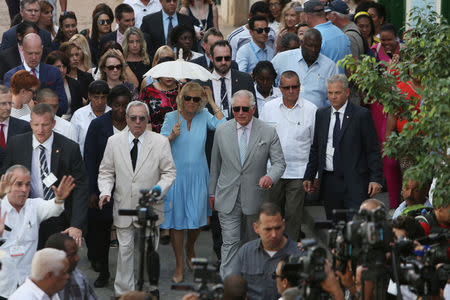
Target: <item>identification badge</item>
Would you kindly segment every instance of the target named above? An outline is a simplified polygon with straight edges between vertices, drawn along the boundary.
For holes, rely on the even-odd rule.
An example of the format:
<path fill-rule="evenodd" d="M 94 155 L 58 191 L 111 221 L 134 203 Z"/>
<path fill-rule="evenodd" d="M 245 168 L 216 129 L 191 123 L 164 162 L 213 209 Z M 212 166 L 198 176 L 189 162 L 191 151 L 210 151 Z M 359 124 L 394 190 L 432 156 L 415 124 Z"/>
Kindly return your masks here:
<path fill-rule="evenodd" d="M 51 172 L 48 176 L 47 175 L 43 181 L 43 183 L 44 183 L 46 187 L 50 187 L 57 181 L 57 177 L 52 173 Z"/>
<path fill-rule="evenodd" d="M 25 251 L 24 247 L 22 246 L 13 246 L 11 247 L 10 248 L 10 256 L 12 257 L 16 257 L 23 256 Z"/>
<path fill-rule="evenodd" d="M 223 109 L 222 112 L 225 118 L 228 119 L 229 116 L 228 109 Z"/>

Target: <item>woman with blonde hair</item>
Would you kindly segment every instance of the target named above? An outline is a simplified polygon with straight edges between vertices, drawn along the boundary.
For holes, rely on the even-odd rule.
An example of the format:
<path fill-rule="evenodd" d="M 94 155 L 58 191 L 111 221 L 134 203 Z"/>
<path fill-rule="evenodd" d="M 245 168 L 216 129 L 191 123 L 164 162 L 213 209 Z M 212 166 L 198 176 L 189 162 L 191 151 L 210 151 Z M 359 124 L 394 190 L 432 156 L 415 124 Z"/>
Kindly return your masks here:
<path fill-rule="evenodd" d="M 166 62 L 168 57 L 172 58 L 172 61 L 176 59 L 175 53 L 172 48 L 166 45 L 162 45 L 164 46 L 159 47 L 155 53 L 152 63 L 151 67 L 153 67 L 160 63 L 162 58 Z M 141 91 L 142 91 L 154 81 L 151 77 L 145 77 L 145 80 L 142 80 L 141 87 Z"/>
<path fill-rule="evenodd" d="M 70 38 L 69 42 L 73 42 L 81 50 L 80 55 L 80 59 L 81 63 L 79 68 L 85 72 L 87 72 L 91 73 L 92 71 L 92 62 L 91 53 L 88 41 L 84 35 L 78 33 L 76 34 Z"/>
<path fill-rule="evenodd" d="M 297 34 L 297 26 L 300 22 L 300 13 L 294 9 L 301 6 L 301 2 L 294 1 L 287 4 L 282 11 L 280 21 L 279 32 L 277 36 L 276 47 L 276 52 L 278 52 L 280 44 L 281 37 L 285 34 L 291 32 Z"/>
<path fill-rule="evenodd" d="M 126 63 L 122 54 L 119 50 L 115 49 L 111 49 L 106 51 L 100 59 L 99 62 L 100 79 L 106 81 L 111 89 L 117 85 L 122 84 L 126 86 L 130 91 L 133 100 L 137 100 L 138 96 L 136 89 L 133 84 L 127 81 L 127 77 L 125 71 Z"/>
<path fill-rule="evenodd" d="M 150 69 L 150 61 L 149 57 L 147 53 L 147 45 L 142 31 L 135 27 L 129 27 L 125 32 L 123 37 L 122 46 L 123 50 L 123 54 L 128 65 L 136 76 L 138 80 L 140 85 L 143 79 L 143 75 Z"/>
<path fill-rule="evenodd" d="M 186 251 L 186 260 L 188 268 L 192 269 L 191 259 L 195 257 L 195 244 L 202 226 L 207 224 L 207 216 L 212 213 L 208 203 L 209 195 L 208 190 L 209 174 L 205 151 L 205 146 L 207 130 L 215 130 L 218 125 L 226 121 L 223 114 L 214 101 L 211 89 L 207 87 L 203 87 L 195 82 L 188 82 L 182 89 L 177 98 L 177 104 L 178 110 L 166 114 L 161 134 L 167 136 L 171 144 L 172 155 L 177 169 L 177 177 L 166 196 L 164 221 L 160 228 L 170 229 L 171 242 L 176 258 L 176 269 L 172 279 L 175 284 L 184 280 L 184 254 L 183 245 Z M 215 115 L 210 114 L 205 107 L 208 102 Z M 184 246 L 184 230 L 187 230 L 187 242 Z"/>

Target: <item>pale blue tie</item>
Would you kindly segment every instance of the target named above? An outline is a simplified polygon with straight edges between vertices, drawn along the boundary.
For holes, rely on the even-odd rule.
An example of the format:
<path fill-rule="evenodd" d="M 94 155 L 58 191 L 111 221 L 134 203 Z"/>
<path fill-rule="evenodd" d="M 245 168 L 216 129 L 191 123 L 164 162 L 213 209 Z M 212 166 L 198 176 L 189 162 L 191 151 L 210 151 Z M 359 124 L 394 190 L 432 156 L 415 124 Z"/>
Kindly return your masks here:
<path fill-rule="evenodd" d="M 247 149 L 247 140 L 246 127 L 242 127 L 241 126 L 242 132 L 239 143 L 240 155 L 241 165 L 245 164 L 244 163 Z"/>

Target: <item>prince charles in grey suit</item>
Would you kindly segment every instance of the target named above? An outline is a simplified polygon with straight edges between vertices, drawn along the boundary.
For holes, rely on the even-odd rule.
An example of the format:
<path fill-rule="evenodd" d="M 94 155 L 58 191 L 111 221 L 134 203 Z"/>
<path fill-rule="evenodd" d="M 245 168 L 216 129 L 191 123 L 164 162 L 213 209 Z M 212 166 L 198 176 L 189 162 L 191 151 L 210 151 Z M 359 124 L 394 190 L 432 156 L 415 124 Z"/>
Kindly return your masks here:
<path fill-rule="evenodd" d="M 253 224 L 257 219 L 258 210 L 263 200 L 263 193 L 275 184 L 283 173 L 286 166 L 282 150 L 278 136 L 274 128 L 253 117 L 255 106 L 255 99 L 252 93 L 242 89 L 233 95 L 231 102 L 235 119 L 230 120 L 218 127 L 215 134 L 212 153 L 209 189 L 210 194 L 215 196 L 214 208 L 219 212 L 219 218 L 222 229 L 223 242 L 221 250 L 222 261 L 220 270 L 222 278 L 226 277 L 231 271 L 232 262 L 241 244 L 257 237 L 253 229 Z M 271 166 L 267 173 L 267 163 L 270 158 Z"/>

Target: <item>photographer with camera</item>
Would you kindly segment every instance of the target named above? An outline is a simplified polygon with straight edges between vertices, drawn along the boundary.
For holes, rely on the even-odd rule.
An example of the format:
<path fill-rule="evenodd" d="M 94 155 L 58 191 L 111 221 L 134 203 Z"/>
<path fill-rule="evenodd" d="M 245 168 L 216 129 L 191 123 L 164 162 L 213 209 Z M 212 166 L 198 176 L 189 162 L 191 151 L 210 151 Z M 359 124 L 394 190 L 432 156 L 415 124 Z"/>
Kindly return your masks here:
<path fill-rule="evenodd" d="M 248 285 L 246 280 L 242 276 L 238 274 L 231 274 L 226 277 L 223 282 L 223 296 L 219 299 L 226 300 L 246 300 L 247 298 Z M 206 299 L 204 298 L 199 298 L 199 293 L 190 293 L 183 296 L 182 300 L 191 300 Z M 206 298 L 209 299 L 211 298 Z"/>
<path fill-rule="evenodd" d="M 442 203 L 433 203 L 434 210 L 430 212 L 423 215 L 420 215 L 416 217 L 420 223 L 424 230 L 426 235 L 428 235 L 433 232 L 442 232 L 443 230 L 447 230 L 447 233 L 450 228 L 450 206 L 448 200 L 447 200 Z"/>
<path fill-rule="evenodd" d="M 289 256 L 285 256 L 278 264 L 276 270 L 273 276 L 276 282 L 277 288 L 279 294 L 282 295 L 284 291 L 290 288 L 299 286 L 300 281 L 300 277 L 298 273 L 294 271 L 294 272 L 290 271 L 285 268 L 286 263 L 289 261 Z"/>
<path fill-rule="evenodd" d="M 278 262 L 287 255 L 298 255 L 301 253 L 296 243 L 284 235 L 285 223 L 279 207 L 272 203 L 266 202 L 260 206 L 257 220 L 253 225 L 255 232 L 259 235 L 258 239 L 245 243 L 239 250 L 235 261 L 232 267 L 232 274 L 240 274 L 248 281 L 248 299 L 270 300 L 279 298 L 276 284 L 271 275 L 275 272 Z"/>

